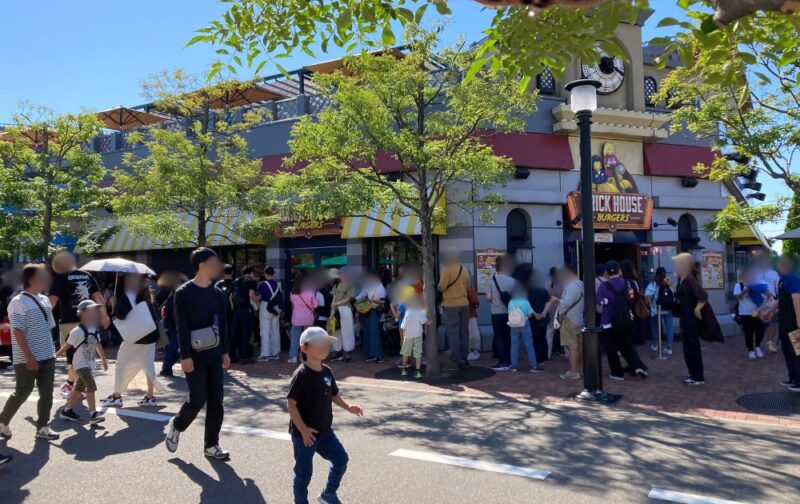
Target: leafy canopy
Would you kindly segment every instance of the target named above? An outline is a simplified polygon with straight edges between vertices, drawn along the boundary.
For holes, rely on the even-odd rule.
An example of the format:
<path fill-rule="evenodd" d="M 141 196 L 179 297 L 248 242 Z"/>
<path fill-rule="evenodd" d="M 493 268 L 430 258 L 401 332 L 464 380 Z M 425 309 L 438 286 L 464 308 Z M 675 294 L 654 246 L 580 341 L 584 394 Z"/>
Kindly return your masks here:
<path fill-rule="evenodd" d="M 155 99 L 155 110 L 172 117 L 172 121 L 130 135 L 129 142 L 144 147 L 127 153 L 124 158 L 125 170 L 116 171 L 117 196 L 114 201 L 114 209 L 135 232 L 175 245 L 202 245 L 214 237 L 206 234 L 206 224 L 210 223 L 223 236 L 233 232 L 249 239 L 263 239 L 269 234 L 272 223 L 271 217 L 257 213 L 251 220 L 241 219 L 234 224 L 227 211 L 259 212 L 264 195 L 260 160 L 253 157 L 242 133 L 265 121 L 265 111 L 257 107 L 243 112 L 219 106 L 238 89 L 252 84 L 239 82 L 224 82 L 209 86 L 201 86 L 201 79 L 178 70 L 170 72 L 162 72 L 144 85 L 145 93 Z M 187 224 L 180 213 L 194 217 L 195 225 Z"/>
<path fill-rule="evenodd" d="M 210 43 L 216 46 L 220 59 L 213 64 L 209 79 L 224 70 L 234 73 L 245 68 L 258 74 L 267 62 L 272 62 L 284 73 L 279 61 L 299 50 L 313 57 L 337 47 L 350 54 L 360 48 L 369 49 L 395 45 L 400 38 L 396 34 L 409 26 L 421 24 L 430 11 L 444 16 L 451 13 L 446 0 L 345 0 L 323 1 L 291 0 L 231 0 L 229 9 L 221 18 L 200 29 L 187 44 Z M 517 6 L 497 10 L 486 9 L 487 26 L 484 39 L 480 42 L 471 75 L 487 62 L 494 70 L 504 69 L 507 73 L 534 76 L 547 67 L 558 76 L 575 58 L 592 59 L 596 57 L 596 42 L 607 52 L 619 54 L 619 47 L 608 43 L 620 21 L 631 22 L 650 5 L 647 0 L 603 2 L 588 14 L 586 9 L 567 7 L 540 9 Z"/>
<path fill-rule="evenodd" d="M 0 242 L 0 254 L 9 255 L 18 252 L 34 257 L 44 257 L 74 238 L 82 248 L 90 251 L 92 243 L 89 223 L 93 212 L 108 204 L 109 191 L 99 186 L 106 174 L 100 156 L 87 146 L 101 131 L 101 123 L 91 114 L 69 114 L 60 116 L 44 106 L 22 103 L 19 112 L 14 115 L 12 125 L 4 129 L 0 138 Z"/>
<path fill-rule="evenodd" d="M 730 181 L 754 168 L 762 174 L 782 182 L 790 194 L 800 194 L 800 177 L 793 162 L 800 146 L 800 74 L 797 34 L 800 27 L 800 14 L 759 13 L 722 27 L 714 25 L 709 12 L 689 11 L 690 21 L 679 23 L 683 31 L 669 44 L 682 55 L 684 65 L 674 70 L 662 84 L 661 95 L 674 105 L 687 104 L 674 112 L 671 123 L 674 130 L 684 128 L 698 136 L 709 138 L 720 152 L 737 154 L 752 159 L 749 166 L 728 162 L 725 157 L 718 157 L 712 166 L 698 168 L 713 180 Z M 743 202 L 733 202 L 707 226 L 715 238 L 725 240 L 733 231 L 745 225 L 776 221 L 789 204 L 788 198 L 779 197 L 775 202 L 754 208 Z M 700 2 L 684 2 L 688 7 Z M 670 24 L 677 21 L 665 20 L 661 24 Z"/>

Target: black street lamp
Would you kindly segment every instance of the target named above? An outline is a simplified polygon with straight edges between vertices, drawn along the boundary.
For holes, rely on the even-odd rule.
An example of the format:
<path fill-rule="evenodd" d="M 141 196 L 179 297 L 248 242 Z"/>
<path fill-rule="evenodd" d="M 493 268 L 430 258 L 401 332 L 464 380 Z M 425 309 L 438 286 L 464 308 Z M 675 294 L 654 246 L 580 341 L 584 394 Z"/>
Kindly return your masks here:
<path fill-rule="evenodd" d="M 581 79 L 567 83 L 565 89 L 571 94 L 569 99 L 571 110 L 575 113 L 579 134 L 581 210 L 582 236 L 582 278 L 584 285 L 584 303 L 583 354 L 584 390 L 575 396 L 579 400 L 609 402 L 614 400 L 602 390 L 602 369 L 599 340 L 600 328 L 596 327 L 596 294 L 594 286 L 595 278 L 595 246 L 593 220 L 591 131 L 592 113 L 597 107 L 597 89 L 601 86 L 597 80 Z"/>

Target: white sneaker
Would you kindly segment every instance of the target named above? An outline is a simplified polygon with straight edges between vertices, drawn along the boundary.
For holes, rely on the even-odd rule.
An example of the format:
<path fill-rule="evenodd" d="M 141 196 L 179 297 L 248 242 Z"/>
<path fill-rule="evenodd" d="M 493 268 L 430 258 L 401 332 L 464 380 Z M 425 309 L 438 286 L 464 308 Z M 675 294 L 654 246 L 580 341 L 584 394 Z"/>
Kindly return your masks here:
<path fill-rule="evenodd" d="M 577 372 L 567 371 L 559 375 L 561 379 L 568 380 L 577 380 L 581 378 L 581 374 Z"/>
<path fill-rule="evenodd" d="M 609 377 L 611 380 L 618 381 L 623 381 L 625 380 L 624 376 L 616 376 L 612 374 L 610 374 Z"/>
<path fill-rule="evenodd" d="M 292 364 L 296 364 L 298 363 L 298 359 L 296 358 L 289 358 L 287 361 L 287 363 Z"/>
<path fill-rule="evenodd" d="M 0 436 L 1 436 L 6 439 L 11 439 L 12 435 L 12 433 L 8 424 L 0 423 Z"/>
<path fill-rule="evenodd" d="M 762 349 L 759 347 L 757 347 L 755 351 L 757 359 L 758 358 L 764 358 L 764 355 Z"/>
<path fill-rule="evenodd" d="M 171 453 L 176 452 L 179 442 L 180 436 L 180 432 L 175 429 L 173 423 L 173 419 L 171 419 L 168 425 L 169 429 L 165 439 L 165 443 L 167 450 Z"/>
<path fill-rule="evenodd" d="M 671 356 L 673 355 L 673 351 L 672 348 L 666 347 L 668 348 L 664 348 L 663 353 L 663 354 L 667 356 Z"/>
<path fill-rule="evenodd" d="M 45 426 L 39 429 L 38 429 L 35 435 L 35 439 L 54 440 L 59 439 L 60 435 L 50 430 L 49 426 Z"/>
<path fill-rule="evenodd" d="M 146 407 L 153 408 L 158 407 L 157 401 L 155 396 L 151 397 L 145 397 L 137 403 L 139 407 Z"/>
<path fill-rule="evenodd" d="M 756 357 L 756 353 L 754 351 L 750 351 L 749 353 L 748 351 L 748 359 L 754 360 L 758 357 Z"/>
<path fill-rule="evenodd" d="M 257 362 L 267 362 L 270 360 L 270 356 L 259 356 L 257 360 L 259 361 Z"/>
<path fill-rule="evenodd" d="M 658 352 L 658 345 L 656 344 L 652 344 L 651 347 L 651 351 L 654 352 Z"/>
<path fill-rule="evenodd" d="M 204 454 L 207 458 L 211 458 L 217 460 L 228 460 L 230 457 L 230 453 L 222 449 L 218 443 L 217 445 L 204 449 Z"/>
<path fill-rule="evenodd" d="M 467 359 L 470 361 L 474 361 L 479 360 L 480 356 L 480 353 L 476 351 L 473 351 L 469 353 Z"/>
<path fill-rule="evenodd" d="M 105 407 L 123 407 L 123 402 L 122 397 L 116 397 L 112 394 L 107 397 L 100 400 L 101 405 Z"/>

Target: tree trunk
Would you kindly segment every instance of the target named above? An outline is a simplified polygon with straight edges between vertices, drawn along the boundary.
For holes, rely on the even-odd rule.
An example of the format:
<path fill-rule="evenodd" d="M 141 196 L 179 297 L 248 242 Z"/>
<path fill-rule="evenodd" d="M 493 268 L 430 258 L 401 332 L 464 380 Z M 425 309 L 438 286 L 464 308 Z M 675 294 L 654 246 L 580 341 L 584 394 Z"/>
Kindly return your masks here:
<path fill-rule="evenodd" d="M 197 247 L 207 247 L 207 242 L 206 230 L 207 218 L 206 209 L 203 207 L 201 207 L 198 212 L 197 227 Z"/>
<path fill-rule="evenodd" d="M 426 326 L 425 353 L 427 363 L 426 372 L 428 378 L 437 378 L 440 374 L 438 333 L 436 323 L 437 316 L 436 293 L 438 289 L 435 274 L 436 255 L 433 249 L 432 214 L 428 200 L 421 202 L 420 214 L 422 270 L 423 290 L 423 295 L 428 319 L 435 323 Z"/>

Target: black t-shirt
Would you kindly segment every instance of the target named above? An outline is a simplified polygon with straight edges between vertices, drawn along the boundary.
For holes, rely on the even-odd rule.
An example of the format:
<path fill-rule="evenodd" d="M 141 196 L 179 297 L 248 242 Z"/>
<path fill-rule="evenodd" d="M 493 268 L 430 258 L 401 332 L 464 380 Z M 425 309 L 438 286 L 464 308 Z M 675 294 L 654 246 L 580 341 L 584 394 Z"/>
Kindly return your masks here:
<path fill-rule="evenodd" d="M 70 272 L 56 275 L 53 280 L 50 295 L 58 297 L 59 317 L 59 323 L 77 323 L 79 320 L 77 313 L 78 306 L 82 301 L 91 299 L 92 295 L 100 290 L 93 276 L 85 271 L 75 270 Z"/>
<path fill-rule="evenodd" d="M 3 285 L 4 286 L 0 286 L 0 323 L 6 317 L 8 316 L 7 308 L 10 301 L 11 296 L 15 290 L 12 287 Z"/>
<path fill-rule="evenodd" d="M 250 303 L 249 290 L 257 291 L 258 281 L 253 275 L 246 275 L 236 279 L 231 287 L 234 307 L 239 308 L 246 308 L 250 307 Z"/>
<path fill-rule="evenodd" d="M 332 372 L 330 368 L 323 364 L 321 371 L 316 371 L 302 363 L 293 374 L 287 398 L 295 400 L 301 417 L 307 426 L 318 431 L 318 435 L 323 435 L 331 431 L 332 425 L 332 398 L 340 393 Z M 296 435 L 300 435 L 299 431 L 290 420 L 289 433 Z"/>

